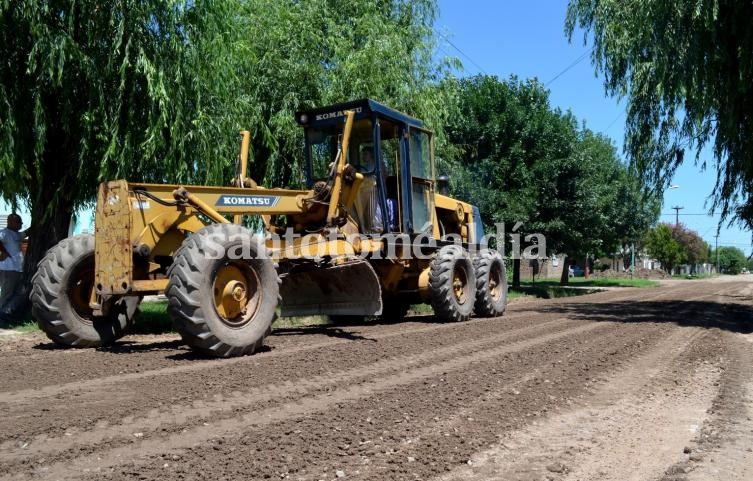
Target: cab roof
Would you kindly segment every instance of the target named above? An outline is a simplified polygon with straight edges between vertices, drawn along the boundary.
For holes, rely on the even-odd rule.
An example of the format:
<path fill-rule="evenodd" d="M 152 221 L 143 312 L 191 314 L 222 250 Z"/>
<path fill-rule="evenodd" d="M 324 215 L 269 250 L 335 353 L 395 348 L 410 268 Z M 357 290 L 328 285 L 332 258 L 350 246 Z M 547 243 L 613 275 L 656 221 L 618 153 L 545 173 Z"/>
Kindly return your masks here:
<path fill-rule="evenodd" d="M 355 110 L 356 114 L 355 120 L 358 120 L 375 116 L 392 120 L 396 122 L 405 124 L 412 127 L 423 128 L 423 122 L 420 120 L 371 99 L 366 98 L 303 111 L 296 112 L 296 121 L 303 126 L 312 126 L 325 125 L 342 122 L 346 110 Z"/>

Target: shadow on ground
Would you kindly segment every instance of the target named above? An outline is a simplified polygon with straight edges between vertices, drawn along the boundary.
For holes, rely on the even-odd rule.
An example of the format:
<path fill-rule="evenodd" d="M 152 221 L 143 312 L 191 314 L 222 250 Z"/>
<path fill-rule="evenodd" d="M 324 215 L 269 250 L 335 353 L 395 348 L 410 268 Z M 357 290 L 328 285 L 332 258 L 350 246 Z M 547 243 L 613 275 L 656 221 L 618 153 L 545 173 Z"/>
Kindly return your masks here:
<path fill-rule="evenodd" d="M 723 303 L 707 301 L 623 301 L 599 304 L 587 303 L 570 303 L 552 306 L 544 306 L 532 310 L 544 313 L 558 313 L 568 317 L 599 322 L 611 322 L 634 323 L 644 322 L 663 323 L 669 322 L 682 326 L 724 330 L 737 333 L 753 333 L 753 306 L 734 303 Z"/>

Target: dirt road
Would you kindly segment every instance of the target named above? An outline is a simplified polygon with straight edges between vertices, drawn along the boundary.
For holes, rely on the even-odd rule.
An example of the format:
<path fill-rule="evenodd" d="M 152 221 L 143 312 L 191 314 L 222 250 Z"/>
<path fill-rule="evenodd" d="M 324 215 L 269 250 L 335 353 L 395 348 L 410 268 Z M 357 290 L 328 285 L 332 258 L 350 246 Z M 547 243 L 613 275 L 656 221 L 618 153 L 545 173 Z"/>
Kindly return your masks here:
<path fill-rule="evenodd" d="M 0 342 L 0 479 L 140 479 L 443 480 L 753 480 L 753 278 L 738 277 L 704 281 L 671 282 L 661 288 L 617 290 L 562 300 L 513 303 L 501 319 L 476 319 L 460 324 L 437 324 L 429 317 L 416 317 L 405 323 L 322 329 L 279 329 L 267 340 L 268 349 L 254 356 L 227 360 L 197 358 L 173 336 L 135 336 L 108 350 L 60 350 L 41 337 L 26 337 Z"/>

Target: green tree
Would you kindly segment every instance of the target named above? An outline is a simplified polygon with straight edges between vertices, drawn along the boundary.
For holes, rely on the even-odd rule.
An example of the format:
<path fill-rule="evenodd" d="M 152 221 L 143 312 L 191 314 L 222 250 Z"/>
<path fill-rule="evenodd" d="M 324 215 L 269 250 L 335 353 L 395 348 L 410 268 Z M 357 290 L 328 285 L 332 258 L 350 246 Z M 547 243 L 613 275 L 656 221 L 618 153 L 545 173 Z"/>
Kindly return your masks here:
<path fill-rule="evenodd" d="M 743 268 L 747 266 L 748 261 L 743 251 L 736 247 L 726 246 L 720 246 L 718 249 L 719 268 L 721 273 L 735 275 L 739 274 Z M 717 251 L 713 251 L 712 253 L 712 257 L 716 262 Z"/>
<path fill-rule="evenodd" d="M 124 0 L 104 6 L 98 2 L 0 0 L 0 138 L 0 190 L 6 201 L 29 208 L 32 218 L 30 245 L 24 270 L 29 278 L 46 249 L 67 235 L 72 212 L 93 200 L 99 181 L 121 177 L 133 181 L 226 184 L 233 173 L 237 131 L 246 128 L 253 133 L 250 174 L 268 186 L 300 184 L 301 134 L 293 115 L 296 110 L 370 95 L 426 120 L 442 145 L 442 121 L 451 103 L 435 85 L 444 70 L 433 58 L 435 0 L 313 0 L 309 1 L 245 0 Z"/>
<path fill-rule="evenodd" d="M 17 0 L 0 2 L 0 104 L 0 189 L 4 198 L 13 204 L 26 206 L 31 213 L 30 244 L 25 263 L 27 281 L 45 250 L 67 235 L 72 212 L 78 207 L 92 201 L 99 180 L 122 177 L 132 180 L 218 182 L 234 147 L 234 131 L 250 121 L 247 101 L 230 102 L 241 81 L 229 60 L 233 56 L 218 55 L 218 45 L 234 45 L 233 25 L 235 2 L 226 0 L 185 2 L 125 0 L 106 5 L 95 2 Z"/>
<path fill-rule="evenodd" d="M 644 188 L 640 177 L 631 168 L 626 168 L 622 171 L 614 208 L 616 212 L 613 220 L 617 237 L 617 245 L 613 247 L 612 252 L 605 252 L 605 254 L 619 254 L 622 258 L 624 268 L 630 268 L 633 250 L 639 251 L 644 248 L 643 242 L 649 230 L 658 221 L 661 205 L 661 201 L 653 191 Z"/>
<path fill-rule="evenodd" d="M 551 245 L 554 252 L 564 253 L 571 259 L 587 256 L 591 259 L 624 250 L 625 246 L 644 236 L 648 228 L 658 219 L 659 205 L 654 196 L 643 189 L 641 179 L 621 161 L 611 140 L 602 135 L 594 133 L 584 126 L 580 130 L 570 156 L 539 164 L 559 172 L 543 190 L 546 194 L 539 203 L 541 215 L 532 223 L 540 230 L 547 233 L 547 246 Z M 563 270 L 561 284 L 567 284 L 567 273 Z"/>
<path fill-rule="evenodd" d="M 683 223 L 675 224 L 672 228 L 672 234 L 674 238 L 683 247 L 685 262 L 689 264 L 693 273 L 695 270 L 695 265 L 708 261 L 709 246 L 700 236 L 697 232 L 688 228 Z"/>
<path fill-rule="evenodd" d="M 455 92 L 459 113 L 447 122 L 446 130 L 449 140 L 462 160 L 462 169 L 452 172 L 455 194 L 462 198 L 471 199 L 479 208 L 483 220 L 487 228 L 492 228 L 496 222 L 527 222 L 532 215 L 534 190 L 531 168 L 541 154 L 548 139 L 545 130 L 551 128 L 547 118 L 549 111 L 548 94 L 537 81 L 520 81 L 515 76 L 504 82 L 492 76 L 477 76 L 458 80 L 445 81 L 444 88 Z"/>
<path fill-rule="evenodd" d="M 575 120 L 552 111 L 549 105 L 548 92 L 535 80 L 521 81 L 514 76 L 502 82 L 494 76 L 481 76 L 447 81 L 442 86 L 453 92 L 458 102 L 459 113 L 451 118 L 446 128 L 448 138 L 460 160 L 458 168 L 453 170 L 454 192 L 458 197 L 467 199 L 478 206 L 487 230 L 494 229 L 496 223 L 504 223 L 508 235 L 519 222 L 524 226 L 516 232 L 523 235 L 534 232 L 530 221 L 536 216 L 541 183 L 536 180 L 535 163 L 559 157 L 567 157 L 576 138 Z M 517 259 L 513 265 L 513 284 L 518 285 L 520 264 Z M 504 249 L 509 253 L 512 247 L 508 242 Z"/>
<path fill-rule="evenodd" d="M 433 26 L 436 14 L 435 0 L 311 0 L 304 2 L 289 0 L 256 0 L 243 3 L 241 12 L 245 54 L 241 67 L 245 72 L 246 83 L 243 90 L 259 111 L 259 122 L 248 126 L 252 132 L 251 175 L 267 186 L 297 186 L 300 182 L 301 132 L 292 115 L 295 111 L 365 97 L 371 97 L 424 120 L 435 132 L 439 152 L 445 144 L 442 128 L 452 103 L 447 97 L 448 91 L 436 88 L 436 84 L 445 74 L 445 62 L 434 58 L 435 40 Z"/>
<path fill-rule="evenodd" d="M 672 226 L 665 223 L 661 223 L 647 233 L 644 243 L 648 253 L 659 261 L 666 272 L 671 273 L 676 265 L 683 263 L 686 259 L 683 247 L 673 235 Z"/>
<path fill-rule="evenodd" d="M 753 2 L 731 0 L 675 1 L 571 0 L 568 7 L 565 29 L 570 39 L 580 29 L 584 29 L 584 42 L 593 41 L 592 59 L 597 71 L 604 74 L 607 93 L 627 98 L 626 148 L 632 160 L 649 180 L 657 186 L 666 185 L 684 158 L 684 151 L 697 149 L 696 162 L 703 146 L 713 145 L 717 180 L 712 196 L 712 209 L 720 208 L 723 220 L 731 214 L 751 226 L 753 222 L 753 91 L 753 31 L 750 27 L 750 19 L 753 15 Z M 708 162 L 704 159 L 700 164 L 705 168 Z"/>
<path fill-rule="evenodd" d="M 444 86 L 453 90 L 458 101 L 459 115 L 453 116 L 446 129 L 448 137 L 462 159 L 462 168 L 454 170 L 456 194 L 478 205 L 487 230 L 499 222 L 505 222 L 508 232 L 518 222 L 524 223 L 518 232 L 545 234 L 549 253 L 565 253 L 571 258 L 589 253 L 612 252 L 623 240 L 640 236 L 657 219 L 658 205 L 647 208 L 649 196 L 644 195 L 640 180 L 622 164 L 611 141 L 579 125 L 573 115 L 551 108 L 547 90 L 535 80 L 520 81 L 515 76 L 503 81 L 491 76 L 477 76 L 467 79 L 447 81 Z M 517 279 L 518 264 L 514 263 L 514 284 Z"/>

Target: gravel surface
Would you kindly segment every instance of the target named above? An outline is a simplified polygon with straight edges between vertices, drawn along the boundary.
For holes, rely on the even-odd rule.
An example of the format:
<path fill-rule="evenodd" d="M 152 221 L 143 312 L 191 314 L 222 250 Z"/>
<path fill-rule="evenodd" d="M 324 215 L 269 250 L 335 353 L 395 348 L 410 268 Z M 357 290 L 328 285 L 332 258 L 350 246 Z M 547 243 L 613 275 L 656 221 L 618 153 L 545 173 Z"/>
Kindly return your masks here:
<path fill-rule="evenodd" d="M 750 449 L 753 432 L 753 282 L 742 276 L 699 281 L 670 281 L 657 288 L 612 290 L 575 298 L 527 301 L 511 304 L 503 317 L 456 324 L 436 323 L 431 316 L 413 317 L 402 323 L 325 328 L 276 329 L 262 353 L 242 358 L 215 361 L 192 354 L 176 336 L 132 336 L 110 349 L 61 350 L 39 335 L 7 336 L 0 340 L 0 410 L 0 479 L 181 480 L 189 479 L 396 480 L 411 479 L 460 480 L 680 480 L 753 479 L 753 454 Z"/>

